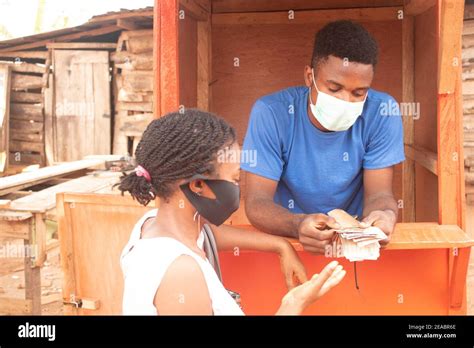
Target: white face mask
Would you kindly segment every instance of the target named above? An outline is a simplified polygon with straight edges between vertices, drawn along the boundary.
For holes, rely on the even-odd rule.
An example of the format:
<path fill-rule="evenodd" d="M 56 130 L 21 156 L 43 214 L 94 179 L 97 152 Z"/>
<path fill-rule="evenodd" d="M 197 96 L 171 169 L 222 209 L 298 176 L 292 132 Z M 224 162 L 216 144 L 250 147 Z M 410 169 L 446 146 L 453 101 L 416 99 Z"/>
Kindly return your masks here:
<path fill-rule="evenodd" d="M 314 75 L 314 70 L 312 71 L 313 77 L 313 83 L 318 93 L 316 104 L 314 106 L 311 97 L 311 87 L 309 93 L 311 112 L 321 125 L 327 129 L 333 131 L 344 131 L 350 128 L 361 114 L 367 97 L 368 92 L 363 101 L 357 102 L 348 102 L 322 92 L 316 86 Z"/>

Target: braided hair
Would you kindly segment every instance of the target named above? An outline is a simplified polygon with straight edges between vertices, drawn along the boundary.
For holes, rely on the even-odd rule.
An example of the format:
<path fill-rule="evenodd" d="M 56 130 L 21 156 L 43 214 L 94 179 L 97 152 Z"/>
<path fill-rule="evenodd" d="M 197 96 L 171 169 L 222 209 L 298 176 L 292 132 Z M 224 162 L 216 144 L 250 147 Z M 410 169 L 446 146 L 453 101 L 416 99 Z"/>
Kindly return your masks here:
<path fill-rule="evenodd" d="M 176 189 L 176 181 L 189 178 L 197 174 L 213 175 L 215 171 L 215 161 L 219 150 L 231 145 L 236 141 L 235 129 L 224 120 L 211 113 L 195 109 L 187 109 L 183 112 L 173 112 L 151 122 L 147 127 L 135 151 L 136 163 L 146 169 L 150 175 L 150 183 L 144 176 L 138 176 L 136 172 L 123 175 L 118 186 L 123 195 L 126 190 L 141 204 L 146 206 L 149 202 L 157 197 L 165 199 L 170 198 Z"/>

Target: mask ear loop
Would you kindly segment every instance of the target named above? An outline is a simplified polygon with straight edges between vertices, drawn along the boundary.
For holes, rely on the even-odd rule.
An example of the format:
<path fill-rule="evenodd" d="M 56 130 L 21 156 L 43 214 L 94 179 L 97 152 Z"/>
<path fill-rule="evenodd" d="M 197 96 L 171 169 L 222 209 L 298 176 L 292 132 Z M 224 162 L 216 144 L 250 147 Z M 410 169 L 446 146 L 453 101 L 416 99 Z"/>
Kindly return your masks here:
<path fill-rule="evenodd" d="M 315 87 L 318 92 L 319 92 L 319 91 L 315 83 L 314 73 L 314 69 L 312 67 L 312 82 L 314 83 L 312 83 Z M 309 96 L 310 104 L 313 105 L 314 105 L 312 101 L 311 91 L 311 87 L 307 87 L 309 88 Z"/>
<path fill-rule="evenodd" d="M 198 230 L 198 235 L 200 232 L 200 216 L 201 216 L 198 212 L 197 210 L 194 215 L 193 220 L 196 221 L 196 216 L 198 220 L 197 228 Z M 197 192 L 195 193 L 199 196 L 201 196 L 201 193 Z"/>
<path fill-rule="evenodd" d="M 197 223 L 198 227 L 198 235 L 200 234 L 201 230 L 201 226 L 200 219 L 201 221 L 200 216 L 202 215 L 198 214 L 198 225 Z"/>
<path fill-rule="evenodd" d="M 318 93 L 319 91 L 319 89 L 318 89 L 316 84 L 315 81 L 314 68 L 312 68 L 312 78 L 313 84 L 315 87 L 317 91 Z"/>
<path fill-rule="evenodd" d="M 200 225 L 201 227 L 200 221 L 200 217 L 201 215 L 197 212 L 199 211 L 196 211 L 193 217 L 193 221 L 196 221 L 196 217 L 197 217 L 197 221 L 198 221 L 197 225 L 198 235 L 201 231 Z"/>

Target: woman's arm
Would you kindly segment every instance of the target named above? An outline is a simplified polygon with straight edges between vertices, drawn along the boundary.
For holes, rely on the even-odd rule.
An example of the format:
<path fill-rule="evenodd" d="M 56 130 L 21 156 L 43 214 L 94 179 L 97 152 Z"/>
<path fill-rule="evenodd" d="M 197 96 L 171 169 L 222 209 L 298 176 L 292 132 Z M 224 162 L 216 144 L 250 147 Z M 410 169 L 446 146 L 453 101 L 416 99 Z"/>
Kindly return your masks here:
<path fill-rule="evenodd" d="M 155 295 L 154 304 L 157 309 L 157 314 L 164 315 L 212 315 L 213 313 L 208 287 L 201 269 L 197 262 L 190 255 L 182 255 L 175 260 L 169 267 L 166 272 Z"/>
<path fill-rule="evenodd" d="M 157 314 L 164 315 L 213 315 L 210 296 L 204 276 L 197 262 L 191 257 L 187 255 L 182 255 L 175 260 L 170 266 L 166 272 L 155 295 L 154 304 L 157 309 Z M 276 314 L 277 315 L 299 315 L 309 306 L 325 294 L 332 288 L 341 282 L 345 275 L 345 272 L 337 261 L 333 261 L 324 268 L 319 275 L 315 274 L 311 279 L 303 284 L 296 287 L 290 291 L 283 297 L 281 305 Z"/>
<path fill-rule="evenodd" d="M 216 241 L 218 250 L 227 251 L 254 250 L 264 252 L 272 252 L 278 254 L 280 258 L 281 267 L 288 289 L 290 289 L 299 284 L 303 283 L 307 280 L 306 271 L 297 254 L 289 241 L 281 237 L 256 231 L 249 231 L 226 225 L 217 226 L 211 225 Z"/>

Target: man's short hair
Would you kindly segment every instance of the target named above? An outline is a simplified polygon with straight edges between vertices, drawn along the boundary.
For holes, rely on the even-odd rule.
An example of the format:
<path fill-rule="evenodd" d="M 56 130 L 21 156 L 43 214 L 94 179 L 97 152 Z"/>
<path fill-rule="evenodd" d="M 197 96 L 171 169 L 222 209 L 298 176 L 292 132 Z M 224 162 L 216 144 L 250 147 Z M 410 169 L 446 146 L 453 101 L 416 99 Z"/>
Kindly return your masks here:
<path fill-rule="evenodd" d="M 371 34 L 361 25 L 348 20 L 339 20 L 327 24 L 316 33 L 311 64 L 313 68 L 317 67 L 319 63 L 324 62 L 330 54 L 342 59 L 346 59 L 350 62 L 356 62 L 375 66 L 377 62 L 378 48 L 377 43 Z"/>

